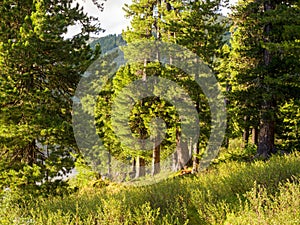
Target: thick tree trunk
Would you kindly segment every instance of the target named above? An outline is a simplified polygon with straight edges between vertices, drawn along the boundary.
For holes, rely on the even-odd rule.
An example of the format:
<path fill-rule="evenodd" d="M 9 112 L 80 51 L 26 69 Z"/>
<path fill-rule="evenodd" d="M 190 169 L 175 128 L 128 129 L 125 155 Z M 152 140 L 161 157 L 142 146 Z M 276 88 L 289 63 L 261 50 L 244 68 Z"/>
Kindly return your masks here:
<path fill-rule="evenodd" d="M 32 140 L 32 141 L 28 143 L 28 144 L 23 150 L 21 155 L 23 156 L 20 158 L 24 159 L 24 160 L 27 164 L 31 166 L 35 163 L 36 163 L 37 159 L 37 153 L 36 140 Z"/>
<path fill-rule="evenodd" d="M 273 152 L 275 148 L 274 145 L 275 124 L 275 122 L 271 119 L 270 119 L 265 117 L 261 119 L 260 127 L 259 132 L 259 137 L 258 148 L 257 153 L 259 157 L 266 158 Z"/>
<path fill-rule="evenodd" d="M 136 178 L 142 177 L 145 176 L 146 171 L 145 170 L 145 159 L 144 159 L 139 156 L 137 157 L 136 166 Z"/>
<path fill-rule="evenodd" d="M 155 142 L 154 145 L 153 151 L 152 168 L 152 175 L 158 174 L 160 171 L 160 145 Z"/>
<path fill-rule="evenodd" d="M 183 141 L 179 132 L 180 131 L 176 131 L 176 142 L 177 160 L 177 170 L 180 170 L 184 168 L 189 159 L 188 143 L 185 141 Z"/>

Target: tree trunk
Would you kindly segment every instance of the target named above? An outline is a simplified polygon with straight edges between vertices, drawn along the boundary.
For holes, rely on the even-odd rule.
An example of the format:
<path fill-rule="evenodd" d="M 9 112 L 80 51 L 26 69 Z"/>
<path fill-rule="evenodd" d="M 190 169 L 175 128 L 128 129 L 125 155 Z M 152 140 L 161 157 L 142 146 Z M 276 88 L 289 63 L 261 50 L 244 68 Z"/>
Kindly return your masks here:
<path fill-rule="evenodd" d="M 225 137 L 224 140 L 223 145 L 227 150 L 229 146 L 229 136 L 230 132 L 229 128 L 230 129 L 229 125 L 230 121 L 230 115 L 228 114 L 227 113 L 226 129 Z M 228 80 L 226 83 L 226 94 L 228 94 L 231 92 L 231 88 L 232 89 L 230 84 Z M 226 112 L 227 111 L 230 104 L 230 101 L 228 97 L 226 97 L 224 101 L 225 101 L 226 108 Z M 229 76 L 230 78 L 230 75 Z"/>
<path fill-rule="evenodd" d="M 144 159 L 139 156 L 137 157 L 136 166 L 136 178 L 138 178 L 144 176 L 145 176 L 145 159 Z"/>
<path fill-rule="evenodd" d="M 275 124 L 275 122 L 271 119 L 265 117 L 261 119 L 260 127 L 259 132 L 259 139 L 257 152 L 258 156 L 265 158 L 267 158 L 274 150 L 275 149 L 274 144 Z"/>
<path fill-rule="evenodd" d="M 199 148 L 198 143 L 194 143 L 193 148 L 194 157 L 193 158 L 193 164 L 192 173 L 194 174 L 200 171 L 198 171 L 199 167 L 199 161 L 200 161 L 198 157 L 200 150 L 199 152 Z"/>
<path fill-rule="evenodd" d="M 152 175 L 158 174 L 160 171 L 160 147 L 159 143 L 158 146 L 155 140 L 153 151 L 152 168 Z"/>
<path fill-rule="evenodd" d="M 228 149 L 229 145 L 229 138 L 226 133 L 226 136 L 224 138 L 223 147 L 226 149 Z M 227 124 L 226 126 L 228 127 Z M 226 129 L 227 129 L 227 128 L 226 127 Z"/>
<path fill-rule="evenodd" d="M 250 131 L 249 122 L 249 116 L 245 116 L 244 119 L 245 126 L 243 136 L 243 147 L 245 148 L 249 142 Z"/>
<path fill-rule="evenodd" d="M 36 144 L 36 140 L 31 140 L 33 141 L 29 142 L 27 146 L 23 149 L 22 154 L 22 159 L 24 159 L 24 160 L 27 164 L 31 166 L 35 163 L 36 163 L 37 159 Z"/>
<path fill-rule="evenodd" d="M 129 174 L 131 179 L 132 178 L 136 178 L 135 177 L 137 173 L 136 172 L 136 160 L 137 159 L 133 158 L 132 163 L 132 170 Z"/>
<path fill-rule="evenodd" d="M 259 128 L 255 127 L 253 128 L 252 129 L 252 143 L 257 146 L 258 146 L 258 129 Z"/>
<path fill-rule="evenodd" d="M 132 165 L 132 171 L 135 175 L 136 173 L 136 160 L 137 159 L 133 158 Z"/>
<path fill-rule="evenodd" d="M 200 151 L 199 146 L 198 140 L 196 143 L 193 143 L 193 154 L 194 154 L 192 166 L 192 173 L 197 173 L 198 171 L 200 161 L 198 157 Z M 200 99 L 198 98 L 196 102 L 196 109 L 199 116 L 200 110 Z"/>
<path fill-rule="evenodd" d="M 183 169 L 188 161 L 189 157 L 188 144 L 187 142 L 182 140 L 181 136 L 179 131 L 177 129 L 176 134 L 176 142 L 177 160 L 177 168 L 175 169 L 179 170 Z"/>

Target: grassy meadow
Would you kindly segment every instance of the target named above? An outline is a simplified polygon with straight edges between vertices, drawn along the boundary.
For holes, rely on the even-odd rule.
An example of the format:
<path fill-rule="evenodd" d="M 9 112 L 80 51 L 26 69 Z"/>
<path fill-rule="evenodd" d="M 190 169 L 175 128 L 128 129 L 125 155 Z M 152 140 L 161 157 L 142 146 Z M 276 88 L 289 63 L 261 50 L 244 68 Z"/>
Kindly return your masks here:
<path fill-rule="evenodd" d="M 158 183 L 151 185 L 136 187 L 90 179 L 85 182 L 73 180 L 71 184 L 79 187 L 77 191 L 68 195 L 44 198 L 25 197 L 20 193 L 7 190 L 1 193 L 0 210 L 0 225 L 24 224 L 49 225 L 55 224 L 60 225 L 100 224 L 107 225 L 132 224 L 147 225 L 162 224 L 166 225 L 205 224 L 300 224 L 300 156 L 298 152 L 285 155 L 275 155 L 266 161 L 251 159 L 251 150 L 242 152 L 235 147 L 230 150 L 221 152 L 219 158 L 215 160 L 207 170 L 195 175 L 175 176 Z"/>

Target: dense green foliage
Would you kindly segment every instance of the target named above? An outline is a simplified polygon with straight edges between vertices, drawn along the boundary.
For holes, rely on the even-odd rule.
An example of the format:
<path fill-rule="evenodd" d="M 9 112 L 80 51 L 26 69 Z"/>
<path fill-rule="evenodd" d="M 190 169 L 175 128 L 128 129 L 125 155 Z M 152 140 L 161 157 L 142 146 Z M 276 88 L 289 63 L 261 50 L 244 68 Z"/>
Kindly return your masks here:
<path fill-rule="evenodd" d="M 204 152 L 210 135 L 211 118 L 207 99 L 195 81 L 199 74 L 186 74 L 178 68 L 161 65 L 161 50 L 157 49 L 151 53 L 156 55 L 155 62 L 150 61 L 149 56 L 145 55 L 141 62 L 128 65 L 119 69 L 115 77 L 111 79 L 108 89 L 101 92 L 96 109 L 96 124 L 99 134 L 108 150 L 117 158 L 130 158 L 135 169 L 135 163 L 140 162 L 136 170 L 136 177 L 145 175 L 144 171 L 140 172 L 140 168 L 153 163 L 152 174 L 158 174 L 161 160 L 167 156 L 171 149 L 176 149 L 173 158 L 173 169 L 183 169 L 188 160 L 187 152 L 194 148 L 194 171 L 197 171 L 199 164 L 197 162 L 201 152 Z M 127 43 L 140 43 L 146 41 L 161 41 L 182 44 L 197 55 L 213 69 L 219 49 L 223 43 L 223 35 L 226 30 L 226 22 L 219 14 L 220 1 L 201 2 L 161 1 L 152 1 L 135 1 L 131 4 L 124 7 L 126 14 L 131 20 L 131 28 L 123 32 L 122 36 Z M 159 99 L 159 96 L 139 100 L 133 110 L 129 119 L 129 125 L 135 136 L 143 140 L 150 136 L 149 123 L 154 118 L 158 117 L 164 120 L 167 125 L 165 142 L 157 145 L 157 139 L 153 139 L 153 150 L 152 155 L 143 151 L 133 151 L 126 148 L 126 133 L 129 138 L 131 134 L 120 124 L 117 129 L 123 136 L 118 139 L 113 129 L 111 120 L 115 117 L 121 118 L 124 111 L 128 106 L 125 100 L 113 114 L 111 110 L 112 105 L 117 106 L 115 97 L 122 93 L 122 88 L 137 80 L 150 81 L 154 77 L 161 77 L 176 82 L 178 89 L 168 90 L 174 97 L 182 90 L 190 96 L 198 114 L 199 122 L 195 120 L 193 123 L 201 126 L 199 138 L 191 143 L 188 136 L 184 141 L 182 129 L 182 122 L 175 113 L 174 109 L 166 99 Z M 146 49 L 139 49 L 138 45 L 124 52 L 126 58 L 130 58 L 136 55 L 142 55 Z M 172 57 L 178 57 L 174 54 L 169 60 L 171 65 Z M 198 36 L 197 40 L 191 40 Z M 141 146 L 139 150 L 144 150 Z"/>
<path fill-rule="evenodd" d="M 71 124 L 71 115 L 72 97 L 82 73 L 99 53 L 98 49 L 92 50 L 86 43 L 90 34 L 101 30 L 96 18 L 88 17 L 78 5 L 73 6 L 73 1 L 29 1 L 1 1 L 0 6 L 1 15 L 0 48 L 0 100 L 1 104 L 0 115 L 0 189 L 7 187 L 14 188 L 21 187 L 31 192 L 38 188 L 45 195 L 50 194 L 60 182 L 52 182 L 52 179 L 60 179 L 74 167 L 74 157 L 70 154 L 78 151 L 73 135 Z M 71 39 L 64 38 L 69 26 L 73 25 L 78 22 L 82 22 L 82 31 Z"/>
<path fill-rule="evenodd" d="M 297 136 L 298 130 L 297 126 L 294 122 L 293 128 L 288 124 L 297 114 L 297 110 L 293 103 L 297 104 L 299 100 L 300 83 L 299 74 L 299 64 L 300 14 L 299 1 L 250 1 L 246 0 L 239 2 L 233 11 L 232 18 L 233 24 L 231 28 L 232 36 L 230 47 L 224 47 L 223 72 L 221 68 L 221 76 L 227 89 L 229 94 L 230 103 L 229 107 L 231 114 L 232 123 L 238 124 L 239 128 L 244 130 L 246 143 L 249 136 L 250 129 L 257 130 L 257 141 L 253 141 L 258 147 L 258 155 L 265 157 L 272 153 L 276 152 L 276 148 L 282 148 L 281 143 L 284 143 L 293 136 Z M 290 105 L 290 110 L 294 112 L 289 115 L 285 112 Z M 292 134 L 286 135 L 286 127 Z"/>

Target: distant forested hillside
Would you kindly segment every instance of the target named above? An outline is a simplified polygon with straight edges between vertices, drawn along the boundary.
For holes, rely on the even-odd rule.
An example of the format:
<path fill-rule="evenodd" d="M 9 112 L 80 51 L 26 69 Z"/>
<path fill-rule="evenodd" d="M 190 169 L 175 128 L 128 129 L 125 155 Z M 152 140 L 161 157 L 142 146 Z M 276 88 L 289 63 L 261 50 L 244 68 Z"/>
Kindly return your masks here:
<path fill-rule="evenodd" d="M 121 34 L 110 34 L 106 36 L 96 39 L 93 40 L 90 44 L 93 49 L 96 45 L 96 44 L 100 44 L 101 48 L 101 50 L 102 54 L 107 52 L 119 46 L 125 45 L 126 43 L 123 39 Z"/>
<path fill-rule="evenodd" d="M 108 35 L 103 37 L 97 38 L 91 38 L 90 41 L 90 46 L 94 49 L 97 44 L 100 44 L 101 48 L 101 53 L 103 54 L 117 47 L 121 46 L 126 45 L 126 41 L 123 38 L 121 34 L 110 34 Z M 229 44 L 230 36 L 231 36 L 229 31 L 224 34 L 224 39 L 222 39 L 228 43 L 226 44 Z"/>

